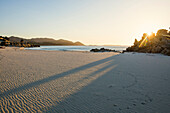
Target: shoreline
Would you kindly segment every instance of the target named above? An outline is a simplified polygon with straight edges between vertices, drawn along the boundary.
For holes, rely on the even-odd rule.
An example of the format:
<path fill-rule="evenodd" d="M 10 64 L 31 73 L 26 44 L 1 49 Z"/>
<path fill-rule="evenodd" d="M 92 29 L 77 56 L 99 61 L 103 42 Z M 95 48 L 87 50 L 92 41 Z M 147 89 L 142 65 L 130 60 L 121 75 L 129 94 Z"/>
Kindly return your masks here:
<path fill-rule="evenodd" d="M 24 51 L 22 50 L 27 51 L 37 51 L 42 52 L 40 51 L 49 52 L 76 52 L 80 53 L 78 52 L 83 53 L 97 53 L 95 54 L 99 53 L 97 54 L 104 53 L 102 54 L 107 53 L 113 53 L 114 54 L 115 53 L 120 54 L 124 54 L 128 53 L 133 54 L 140 54 L 151 55 L 155 55 L 168 56 L 160 53 L 150 53 L 136 52 L 122 52 L 124 53 L 116 52 L 106 52 L 108 51 L 104 52 L 97 52 L 83 51 L 67 51 L 53 50 L 36 50 L 26 49 L 22 47 L 7 47 L 4 49 L 0 49 L 0 51 L 3 50 L 7 50 L 7 51 L 11 50 L 15 50 L 15 51 L 19 50 Z"/>
<path fill-rule="evenodd" d="M 36 49 L 34 50 L 30 49 L 26 49 L 23 47 L 5 47 L 4 49 L 0 49 L 0 51 L 3 50 L 16 50 L 14 51 L 19 50 L 33 51 L 44 51 L 51 52 L 49 51 L 54 52 L 54 51 L 59 52 L 76 52 L 89 53 L 121 53 L 119 52 L 110 52 L 106 51 L 102 52 L 94 52 L 86 51 L 72 50 L 36 50 Z"/>

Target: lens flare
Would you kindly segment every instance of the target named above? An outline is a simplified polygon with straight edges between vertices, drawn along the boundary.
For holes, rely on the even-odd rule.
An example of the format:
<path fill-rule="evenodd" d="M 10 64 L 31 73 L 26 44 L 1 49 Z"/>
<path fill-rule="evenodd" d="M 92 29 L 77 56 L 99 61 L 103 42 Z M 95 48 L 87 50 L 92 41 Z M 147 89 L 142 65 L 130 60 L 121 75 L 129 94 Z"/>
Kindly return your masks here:
<path fill-rule="evenodd" d="M 147 35 L 144 40 L 140 43 L 139 47 L 146 46 L 148 41 Z"/>

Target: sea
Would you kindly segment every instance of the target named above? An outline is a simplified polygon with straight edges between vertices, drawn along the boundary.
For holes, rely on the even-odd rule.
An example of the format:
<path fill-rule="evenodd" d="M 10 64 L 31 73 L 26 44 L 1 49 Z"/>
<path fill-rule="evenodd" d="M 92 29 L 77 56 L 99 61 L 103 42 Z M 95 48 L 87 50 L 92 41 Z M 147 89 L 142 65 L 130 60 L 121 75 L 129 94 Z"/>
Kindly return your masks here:
<path fill-rule="evenodd" d="M 41 47 L 26 48 L 24 49 L 31 50 L 41 50 L 56 51 L 90 51 L 92 49 L 96 49 L 94 48 L 100 49 L 101 48 L 110 49 L 118 51 L 122 51 L 126 49 L 128 46 L 39 46 Z"/>

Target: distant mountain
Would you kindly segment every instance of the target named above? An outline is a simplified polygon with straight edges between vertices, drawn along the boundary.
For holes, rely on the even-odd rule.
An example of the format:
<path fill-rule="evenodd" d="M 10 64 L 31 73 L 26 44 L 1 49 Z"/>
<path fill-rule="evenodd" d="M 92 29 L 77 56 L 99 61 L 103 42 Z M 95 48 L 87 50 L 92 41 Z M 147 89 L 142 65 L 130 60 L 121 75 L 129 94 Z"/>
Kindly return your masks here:
<path fill-rule="evenodd" d="M 20 42 L 21 40 L 22 39 L 23 39 L 23 41 L 31 44 L 46 45 L 67 45 L 70 46 L 68 45 L 79 46 L 83 46 L 84 44 L 80 42 L 75 42 L 75 43 L 71 41 L 61 39 L 57 40 L 50 38 L 39 38 L 25 39 L 23 38 L 13 36 L 9 37 L 10 41 L 11 42 Z"/>

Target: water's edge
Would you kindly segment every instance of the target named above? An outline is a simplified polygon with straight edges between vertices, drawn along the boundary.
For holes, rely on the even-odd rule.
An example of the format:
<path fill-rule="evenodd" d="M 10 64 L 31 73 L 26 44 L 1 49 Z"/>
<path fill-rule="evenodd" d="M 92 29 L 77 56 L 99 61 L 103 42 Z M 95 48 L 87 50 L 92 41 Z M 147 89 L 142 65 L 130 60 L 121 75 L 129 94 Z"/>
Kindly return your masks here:
<path fill-rule="evenodd" d="M 101 48 L 110 49 L 118 51 L 122 51 L 126 49 L 128 47 L 126 46 L 39 46 L 41 47 L 27 48 L 24 49 L 28 50 L 48 50 L 63 51 L 90 51 L 92 49 L 96 49 L 94 48 L 100 49 Z"/>

